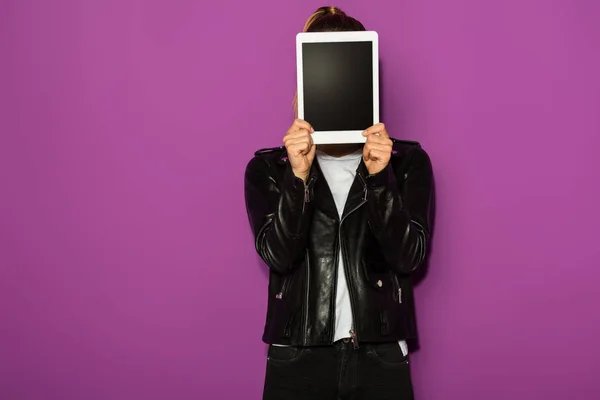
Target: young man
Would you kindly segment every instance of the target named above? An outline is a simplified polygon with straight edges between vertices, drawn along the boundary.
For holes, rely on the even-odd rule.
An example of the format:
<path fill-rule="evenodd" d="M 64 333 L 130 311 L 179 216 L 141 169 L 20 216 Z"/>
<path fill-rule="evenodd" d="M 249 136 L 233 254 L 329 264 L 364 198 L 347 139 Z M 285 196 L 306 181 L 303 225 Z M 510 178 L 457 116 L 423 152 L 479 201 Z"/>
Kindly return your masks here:
<path fill-rule="evenodd" d="M 267 318 L 263 338 L 269 347 L 264 396 L 265 400 L 324 399 L 376 400 L 381 399 L 413 399 L 406 340 L 416 336 L 410 273 L 423 264 L 429 243 L 429 209 L 432 184 L 432 169 L 429 157 L 418 143 L 391 139 L 383 123 L 365 130 L 366 144 L 315 146 L 311 138 L 312 128 L 309 122 L 297 119 L 285 134 L 283 147 L 258 151 L 247 167 L 245 178 L 246 205 L 258 253 L 270 269 Z M 334 8 L 322 7 L 310 18 L 304 30 L 356 30 L 363 25 Z"/>

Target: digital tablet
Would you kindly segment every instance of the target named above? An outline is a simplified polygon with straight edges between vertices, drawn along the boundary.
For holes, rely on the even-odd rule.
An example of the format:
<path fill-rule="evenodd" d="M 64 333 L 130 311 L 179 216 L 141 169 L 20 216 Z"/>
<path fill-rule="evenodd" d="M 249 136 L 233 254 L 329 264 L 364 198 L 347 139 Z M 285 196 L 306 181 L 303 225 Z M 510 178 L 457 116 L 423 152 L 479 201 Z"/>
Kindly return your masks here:
<path fill-rule="evenodd" d="M 305 120 L 311 124 L 315 131 L 312 136 L 315 144 L 350 143 L 363 143 L 367 140 L 361 135 L 365 129 L 379 122 L 379 73 L 378 34 L 373 31 L 351 32 L 304 32 L 298 34 L 296 40 L 297 62 L 298 118 Z"/>

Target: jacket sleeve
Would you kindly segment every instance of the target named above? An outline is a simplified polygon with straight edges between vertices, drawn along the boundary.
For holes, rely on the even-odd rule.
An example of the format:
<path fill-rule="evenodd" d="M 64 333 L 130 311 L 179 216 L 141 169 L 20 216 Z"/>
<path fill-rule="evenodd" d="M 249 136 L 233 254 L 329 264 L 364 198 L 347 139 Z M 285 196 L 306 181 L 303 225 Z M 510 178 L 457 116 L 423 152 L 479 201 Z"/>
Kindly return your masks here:
<path fill-rule="evenodd" d="M 314 173 L 306 183 L 294 175 L 289 164 L 286 165 L 283 179 L 280 183 L 273 174 L 268 161 L 260 156 L 256 156 L 247 165 L 245 175 L 245 198 L 246 208 L 251 228 L 254 235 L 256 250 L 265 263 L 272 269 L 283 274 L 293 267 L 296 261 L 303 255 L 307 245 L 307 238 L 310 219 L 312 212 L 312 188 L 314 180 Z"/>
<path fill-rule="evenodd" d="M 409 154 L 410 159 L 406 173 L 401 176 L 395 171 L 391 161 L 380 173 L 366 177 L 367 193 L 367 202 L 369 209 L 369 222 L 383 254 L 387 262 L 397 274 L 403 274 L 411 272 L 422 264 L 426 256 L 430 239 L 429 222 L 430 202 L 432 187 L 432 168 L 430 159 L 426 152 L 420 147 L 416 147 Z"/>

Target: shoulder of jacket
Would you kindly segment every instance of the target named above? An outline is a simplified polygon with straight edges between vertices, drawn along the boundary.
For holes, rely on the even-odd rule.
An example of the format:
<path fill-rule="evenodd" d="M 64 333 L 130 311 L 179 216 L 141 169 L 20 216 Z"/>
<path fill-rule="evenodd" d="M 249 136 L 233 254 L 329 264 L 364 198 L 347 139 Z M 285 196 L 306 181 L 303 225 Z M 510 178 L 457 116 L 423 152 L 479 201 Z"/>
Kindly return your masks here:
<path fill-rule="evenodd" d="M 277 147 L 265 148 L 255 151 L 254 155 L 254 159 L 259 159 L 264 161 L 268 163 L 283 164 L 287 163 L 288 159 L 287 156 L 287 152 L 284 146 Z"/>
<path fill-rule="evenodd" d="M 285 152 L 285 147 L 283 146 L 278 146 L 280 147 L 275 147 L 259 149 L 260 150 L 255 151 L 254 155 L 257 156 L 267 156 L 271 155 L 271 156 L 279 154 Z"/>
<path fill-rule="evenodd" d="M 399 156 L 407 154 L 413 151 L 419 149 L 423 149 L 420 143 L 416 141 L 404 140 L 397 139 L 393 138 L 389 138 L 393 141 L 393 155 Z"/>

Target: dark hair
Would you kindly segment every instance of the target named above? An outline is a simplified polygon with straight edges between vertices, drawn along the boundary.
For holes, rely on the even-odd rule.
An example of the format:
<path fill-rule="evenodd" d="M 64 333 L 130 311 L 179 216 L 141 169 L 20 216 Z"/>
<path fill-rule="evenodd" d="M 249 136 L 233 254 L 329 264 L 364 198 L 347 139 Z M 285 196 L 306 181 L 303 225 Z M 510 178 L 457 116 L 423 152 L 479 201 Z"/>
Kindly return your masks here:
<path fill-rule="evenodd" d="M 305 23 L 303 31 L 306 32 L 318 32 L 341 31 L 364 31 L 366 30 L 362 23 L 355 19 L 349 16 L 339 8 L 331 6 L 326 7 L 320 7 L 309 17 Z"/>

